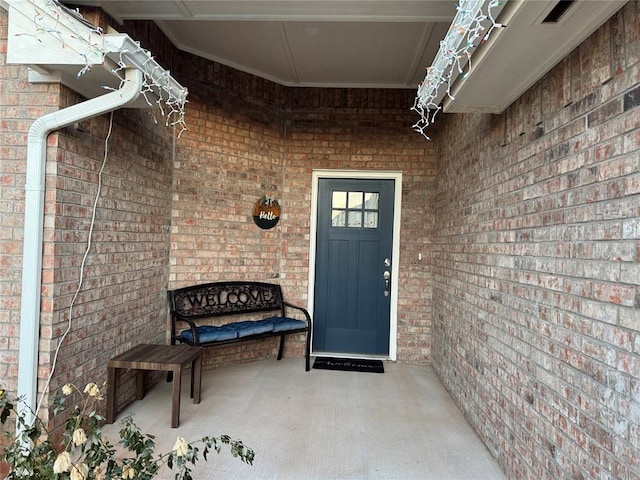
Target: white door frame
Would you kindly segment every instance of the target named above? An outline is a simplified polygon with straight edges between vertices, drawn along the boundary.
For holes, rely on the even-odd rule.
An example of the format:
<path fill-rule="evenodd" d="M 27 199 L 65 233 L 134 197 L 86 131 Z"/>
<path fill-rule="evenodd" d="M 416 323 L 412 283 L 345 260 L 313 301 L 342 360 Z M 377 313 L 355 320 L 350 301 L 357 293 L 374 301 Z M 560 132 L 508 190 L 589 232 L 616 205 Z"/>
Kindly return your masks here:
<path fill-rule="evenodd" d="M 402 172 L 396 171 L 336 170 L 327 170 L 319 169 L 312 172 L 312 185 L 310 233 L 309 267 L 308 290 L 308 309 L 313 315 L 314 307 L 315 273 L 316 263 L 316 252 L 318 193 L 318 184 L 320 178 L 345 179 L 387 179 L 395 181 L 394 198 L 393 237 L 392 255 L 393 261 L 391 266 L 392 274 L 390 308 L 389 359 L 395 361 L 397 357 L 397 310 L 400 242 L 401 211 L 402 189 Z"/>

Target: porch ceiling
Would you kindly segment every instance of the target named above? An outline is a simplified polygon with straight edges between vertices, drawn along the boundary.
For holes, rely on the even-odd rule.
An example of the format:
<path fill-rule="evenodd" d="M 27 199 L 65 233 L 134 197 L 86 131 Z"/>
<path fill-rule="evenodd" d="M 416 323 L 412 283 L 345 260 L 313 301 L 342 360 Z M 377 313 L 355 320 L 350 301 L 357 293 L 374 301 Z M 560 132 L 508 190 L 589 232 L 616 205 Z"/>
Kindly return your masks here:
<path fill-rule="evenodd" d="M 177 48 L 288 86 L 403 88 L 416 88 L 423 79 L 456 13 L 455 2 L 451 0 L 230 0 L 222 1 L 188 0 L 140 1 L 124 0 L 80 0 L 64 3 L 99 6 L 119 22 L 127 20 L 152 20 L 159 26 Z M 627 0 L 576 1 L 555 24 L 541 24 L 559 0 L 507 0 L 501 15 L 508 28 L 500 30 L 474 55 L 473 72 L 456 87 L 456 101 L 446 103 L 445 111 L 501 111 L 520 95 L 623 5 Z"/>

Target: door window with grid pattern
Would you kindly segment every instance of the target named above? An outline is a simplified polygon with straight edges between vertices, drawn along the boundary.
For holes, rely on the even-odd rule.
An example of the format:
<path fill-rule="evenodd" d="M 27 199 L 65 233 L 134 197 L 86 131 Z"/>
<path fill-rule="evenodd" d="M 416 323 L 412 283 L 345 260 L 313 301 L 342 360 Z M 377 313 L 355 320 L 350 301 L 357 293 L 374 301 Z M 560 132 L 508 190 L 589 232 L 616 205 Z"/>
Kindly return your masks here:
<path fill-rule="evenodd" d="M 379 193 L 375 192 L 347 191 L 332 191 L 331 218 L 331 227 L 360 228 L 374 229 L 378 228 L 379 202 Z"/>

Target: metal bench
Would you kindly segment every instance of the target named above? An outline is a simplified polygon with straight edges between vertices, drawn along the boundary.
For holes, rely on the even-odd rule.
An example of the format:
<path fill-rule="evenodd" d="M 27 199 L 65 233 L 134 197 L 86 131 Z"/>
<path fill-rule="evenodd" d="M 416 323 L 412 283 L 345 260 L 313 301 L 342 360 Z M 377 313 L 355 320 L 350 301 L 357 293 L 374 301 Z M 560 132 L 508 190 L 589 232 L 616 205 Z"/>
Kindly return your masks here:
<path fill-rule="evenodd" d="M 311 317 L 306 309 L 284 301 L 280 284 L 258 282 L 230 281 L 196 285 L 168 291 L 171 319 L 171 344 L 181 343 L 194 346 L 211 347 L 269 337 L 280 337 L 277 359 L 282 359 L 285 335 L 304 333 L 306 338 L 305 359 L 305 370 L 310 371 L 310 353 Z M 252 314 L 256 313 L 263 314 L 257 320 Z M 286 315 L 291 312 L 296 313 L 299 318 Z M 270 312 L 271 316 L 265 315 Z"/>

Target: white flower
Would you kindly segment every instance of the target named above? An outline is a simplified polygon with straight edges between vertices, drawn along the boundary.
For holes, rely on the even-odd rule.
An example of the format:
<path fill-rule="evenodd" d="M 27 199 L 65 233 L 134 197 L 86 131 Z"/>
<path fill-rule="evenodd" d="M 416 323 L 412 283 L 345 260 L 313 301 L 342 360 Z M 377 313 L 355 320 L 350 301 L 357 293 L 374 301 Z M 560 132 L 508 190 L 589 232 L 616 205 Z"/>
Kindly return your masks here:
<path fill-rule="evenodd" d="M 89 396 L 94 397 L 98 396 L 100 394 L 100 390 L 99 388 L 95 383 L 91 382 L 92 383 L 87 384 L 84 390 L 84 393 L 87 393 Z"/>
<path fill-rule="evenodd" d="M 62 388 L 62 393 L 66 396 L 68 396 L 72 394 L 73 392 L 73 385 L 70 383 L 66 383 Z"/>
<path fill-rule="evenodd" d="M 182 437 L 178 436 L 176 441 L 171 451 L 175 451 L 178 457 L 182 457 L 186 455 L 188 450 L 189 446 L 186 440 Z"/>
<path fill-rule="evenodd" d="M 53 468 L 53 473 L 60 473 L 67 472 L 71 466 L 71 457 L 68 451 L 64 451 L 59 454 L 54 463 Z"/>
<path fill-rule="evenodd" d="M 104 474 L 99 466 L 96 466 L 93 471 L 95 480 L 104 480 L 106 479 L 105 474 Z"/>
<path fill-rule="evenodd" d="M 88 476 L 89 469 L 86 464 L 83 463 L 79 465 L 75 464 L 72 468 L 70 474 L 70 480 L 86 480 Z"/>
<path fill-rule="evenodd" d="M 129 479 L 134 479 L 135 477 L 135 470 L 129 465 L 125 465 L 127 466 L 123 467 L 122 474 L 122 479 L 126 480 Z"/>
<path fill-rule="evenodd" d="M 86 434 L 84 430 L 81 428 L 79 428 L 74 431 L 72 436 L 72 440 L 75 446 L 78 446 L 84 444 L 87 440 Z"/>

